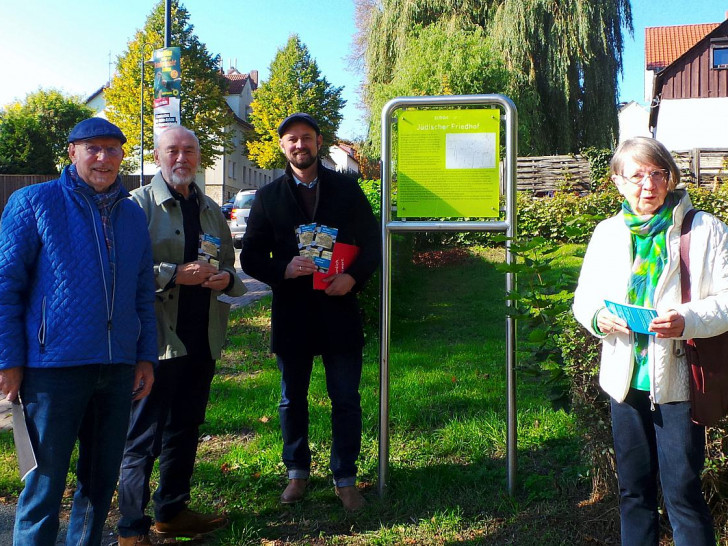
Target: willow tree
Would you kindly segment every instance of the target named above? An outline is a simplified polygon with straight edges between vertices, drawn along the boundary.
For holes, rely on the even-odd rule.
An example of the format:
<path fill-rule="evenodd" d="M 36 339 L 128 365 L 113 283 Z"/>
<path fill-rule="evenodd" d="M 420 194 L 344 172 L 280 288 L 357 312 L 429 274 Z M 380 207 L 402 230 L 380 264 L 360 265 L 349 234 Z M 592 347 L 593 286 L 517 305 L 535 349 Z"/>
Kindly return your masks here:
<path fill-rule="evenodd" d="M 171 13 L 172 28 L 170 46 L 181 47 L 181 123 L 196 132 L 200 144 L 203 167 L 209 167 L 230 143 L 231 133 L 227 130 L 233 121 L 232 113 L 225 100 L 228 85 L 219 68 L 219 56 L 212 56 L 194 33 L 194 27 L 189 22 L 189 12 L 176 0 L 172 0 Z M 153 8 L 142 29 L 136 31 L 125 52 L 117 58 L 116 73 L 105 92 L 108 119 L 120 127 L 127 138 L 127 150 L 137 150 L 127 154 L 126 170 L 138 165 L 141 127 L 140 118 L 141 106 L 140 99 L 141 61 L 151 59 L 153 50 L 164 46 L 164 0 Z M 154 69 L 148 66 L 144 71 L 143 95 L 144 99 L 144 147 L 146 160 L 150 161 L 153 147 L 153 91 Z"/>
<path fill-rule="evenodd" d="M 393 65 L 393 76 L 387 83 L 372 83 L 368 89 L 368 98 L 373 112 L 380 112 L 387 101 L 396 96 L 447 95 L 469 94 L 474 88 L 486 92 L 502 91 L 508 87 L 511 77 L 503 63 L 495 53 L 490 39 L 486 37 L 481 27 L 475 26 L 467 30 L 452 22 L 440 21 L 424 27 L 418 25 L 399 53 Z M 373 116 L 370 120 L 370 137 L 364 152 L 375 157 L 380 146 L 380 116 Z"/>
<path fill-rule="evenodd" d="M 417 38 L 417 29 L 442 21 L 461 26 L 465 31 L 479 26 L 485 35 L 493 39 L 493 46 L 510 75 L 510 81 L 498 92 L 508 92 L 516 101 L 520 118 L 529 128 L 529 140 L 521 143 L 521 153 L 541 153 L 574 152 L 585 146 L 610 146 L 617 136 L 617 78 L 622 68 L 623 28 L 632 31 L 630 0 L 357 0 L 358 31 L 354 55 L 362 64 L 365 71 L 363 98 L 369 109 L 370 119 L 380 115 L 373 108 L 372 91 L 377 85 L 389 82 L 395 77 L 399 58 L 409 42 Z M 469 93 L 494 92 L 476 87 L 467 89 Z"/>

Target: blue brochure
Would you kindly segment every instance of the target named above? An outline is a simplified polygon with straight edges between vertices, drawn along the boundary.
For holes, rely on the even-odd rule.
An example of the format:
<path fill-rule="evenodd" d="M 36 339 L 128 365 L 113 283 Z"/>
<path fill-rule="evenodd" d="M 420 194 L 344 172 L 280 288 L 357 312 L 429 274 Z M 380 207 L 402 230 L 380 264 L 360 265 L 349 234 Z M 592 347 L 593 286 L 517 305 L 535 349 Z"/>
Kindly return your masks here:
<path fill-rule="evenodd" d="M 648 331 L 649 324 L 657 315 L 657 310 L 650 308 L 604 300 L 607 309 L 627 322 L 628 327 L 634 332 L 652 335 L 656 333 Z"/>

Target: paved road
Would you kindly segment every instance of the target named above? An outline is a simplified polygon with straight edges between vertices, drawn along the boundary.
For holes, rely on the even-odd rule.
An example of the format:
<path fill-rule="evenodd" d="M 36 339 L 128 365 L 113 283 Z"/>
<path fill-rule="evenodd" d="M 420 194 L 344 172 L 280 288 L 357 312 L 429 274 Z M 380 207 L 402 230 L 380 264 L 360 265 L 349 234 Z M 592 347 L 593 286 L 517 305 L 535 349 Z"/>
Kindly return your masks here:
<path fill-rule="evenodd" d="M 221 295 L 221 299 L 230 303 L 232 308 L 245 306 L 265 296 L 270 293 L 270 287 L 246 275 L 238 269 L 238 274 L 245 284 L 247 291 L 243 296 L 234 298 Z M 0 504 L 0 546 L 12 546 L 12 531 L 15 512 L 15 504 Z M 0 431 L 12 429 L 12 418 L 10 410 L 10 404 L 0 393 Z M 110 527 L 102 543 L 105 546 L 116 544 L 115 535 Z M 65 522 L 62 522 L 58 540 L 56 545 L 65 545 Z M 238 257 L 239 251 L 236 251 L 236 263 L 239 263 Z"/>

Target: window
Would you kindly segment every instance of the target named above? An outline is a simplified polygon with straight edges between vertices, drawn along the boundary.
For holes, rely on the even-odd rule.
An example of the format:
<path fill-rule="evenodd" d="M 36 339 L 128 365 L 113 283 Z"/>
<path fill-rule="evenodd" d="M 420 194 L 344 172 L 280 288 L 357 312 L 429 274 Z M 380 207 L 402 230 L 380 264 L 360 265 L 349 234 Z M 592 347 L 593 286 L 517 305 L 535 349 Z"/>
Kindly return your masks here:
<path fill-rule="evenodd" d="M 728 40 L 721 40 L 719 41 L 715 41 L 711 43 L 711 65 L 713 69 L 728 69 Z"/>

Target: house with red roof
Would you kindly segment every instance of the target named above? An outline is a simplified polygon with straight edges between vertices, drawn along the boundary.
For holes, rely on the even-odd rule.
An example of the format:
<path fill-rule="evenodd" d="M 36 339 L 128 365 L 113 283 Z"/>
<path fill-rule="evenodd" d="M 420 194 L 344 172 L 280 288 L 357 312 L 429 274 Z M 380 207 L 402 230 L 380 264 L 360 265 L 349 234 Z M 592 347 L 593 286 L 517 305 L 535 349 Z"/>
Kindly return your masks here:
<path fill-rule="evenodd" d="M 650 103 L 649 126 L 652 135 L 671 150 L 685 150 L 695 148 L 728 148 L 728 43 L 728 19 L 720 23 L 715 23 L 661 27 L 649 27 L 645 29 L 645 98 Z"/>
<path fill-rule="evenodd" d="M 220 204 L 224 203 L 242 189 L 256 189 L 268 183 L 280 174 L 274 170 L 260 169 L 248 159 L 245 144 L 245 135 L 253 130 L 249 117 L 251 110 L 250 105 L 253 99 L 253 92 L 258 86 L 258 70 L 252 70 L 245 75 L 232 66 L 223 75 L 229 84 L 225 99 L 233 115 L 233 124 L 225 129 L 232 134 L 233 148 L 225 154 L 216 158 L 215 163 L 210 167 L 197 173 L 196 182 L 206 194 Z M 89 96 L 84 102 L 94 110 L 96 116 L 105 117 L 106 103 L 104 92 L 108 87 L 108 83 Z M 144 163 L 144 174 L 154 174 L 158 169 L 153 163 Z"/>
<path fill-rule="evenodd" d="M 198 172 L 195 181 L 205 193 L 219 204 L 223 204 L 241 190 L 260 188 L 282 174 L 282 169 L 260 169 L 247 158 L 246 136 L 252 136 L 254 128 L 250 121 L 251 105 L 254 91 L 259 87 L 258 70 L 252 70 L 248 73 L 241 73 L 233 65 L 223 75 L 228 84 L 225 100 L 233 116 L 233 123 L 225 130 L 232 133 L 232 148 L 217 158 L 212 166 Z M 321 158 L 325 165 L 337 171 L 355 175 L 359 174 L 359 166 L 354 149 L 350 143 L 341 142 L 330 147 L 328 155 Z M 94 110 L 96 116 L 105 117 L 106 105 L 104 94 L 108 84 L 95 91 L 86 100 L 86 104 Z M 144 174 L 154 174 L 157 170 L 156 165 L 144 163 Z"/>
<path fill-rule="evenodd" d="M 258 70 L 252 70 L 248 73 L 242 73 L 232 66 L 223 74 L 228 83 L 228 88 L 225 99 L 233 115 L 234 123 L 225 129 L 232 134 L 232 148 L 225 154 L 216 158 L 215 164 L 204 171 L 204 179 L 205 193 L 221 205 L 242 189 L 257 189 L 270 182 L 279 174 L 273 170 L 261 169 L 254 165 L 247 157 L 247 149 L 245 145 L 246 135 L 253 132 L 253 127 L 250 122 L 251 104 L 253 100 L 253 93 L 258 86 Z"/>
<path fill-rule="evenodd" d="M 360 172 L 356 151 L 351 143 L 341 141 L 329 147 L 329 154 L 322 158 L 323 165 L 333 170 L 354 176 L 358 176 Z"/>

